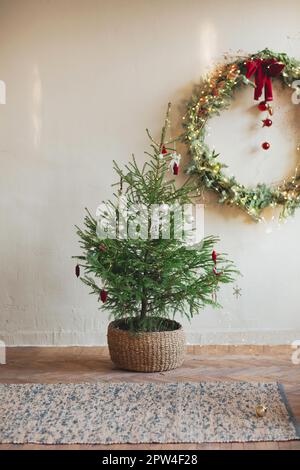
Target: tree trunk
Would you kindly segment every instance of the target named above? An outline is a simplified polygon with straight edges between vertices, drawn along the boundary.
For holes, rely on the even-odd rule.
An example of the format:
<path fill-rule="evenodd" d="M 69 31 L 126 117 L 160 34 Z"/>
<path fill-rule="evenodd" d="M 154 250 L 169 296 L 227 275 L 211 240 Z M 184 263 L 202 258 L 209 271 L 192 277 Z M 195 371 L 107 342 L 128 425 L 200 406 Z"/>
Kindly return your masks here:
<path fill-rule="evenodd" d="M 140 320 L 141 320 L 145 319 L 147 311 L 147 299 L 146 290 L 144 286 L 143 285 L 142 292 L 142 300 L 141 307 Z M 143 275 L 145 276 L 146 274 L 146 270 L 148 255 L 148 250 L 147 248 L 145 254 L 144 259 L 145 267 Z"/>
<path fill-rule="evenodd" d="M 143 295 L 141 306 L 141 308 L 140 319 L 142 320 L 146 317 L 147 309 L 147 299 L 145 295 Z M 145 294 L 145 292 L 142 293 Z"/>

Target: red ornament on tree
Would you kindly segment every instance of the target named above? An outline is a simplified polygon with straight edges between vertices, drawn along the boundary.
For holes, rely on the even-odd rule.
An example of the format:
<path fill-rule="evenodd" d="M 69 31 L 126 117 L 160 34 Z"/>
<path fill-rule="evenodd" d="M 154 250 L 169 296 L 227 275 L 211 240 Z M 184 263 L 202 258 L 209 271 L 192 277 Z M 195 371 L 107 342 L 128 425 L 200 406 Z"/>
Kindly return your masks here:
<path fill-rule="evenodd" d="M 80 266 L 78 265 L 77 264 L 75 268 L 75 272 L 77 279 L 80 275 Z"/>
<path fill-rule="evenodd" d="M 165 146 L 166 145 L 162 145 L 161 153 L 162 155 L 166 155 L 168 152 Z"/>
<path fill-rule="evenodd" d="M 106 248 L 104 244 L 100 244 L 99 247 L 99 251 L 101 252 L 105 252 L 106 250 Z"/>
<path fill-rule="evenodd" d="M 264 126 L 268 127 L 272 126 L 272 120 L 268 118 L 266 119 L 265 119 L 261 122 L 263 122 L 263 127 L 266 127 Z"/>
<path fill-rule="evenodd" d="M 179 171 L 179 165 L 176 163 L 174 163 L 173 168 L 173 173 L 174 175 L 178 175 Z"/>
<path fill-rule="evenodd" d="M 217 271 L 217 254 L 215 250 L 213 250 L 212 255 L 212 259 L 214 263 L 213 273 L 217 276 L 221 275 L 222 273 Z"/>
<path fill-rule="evenodd" d="M 262 143 L 262 147 L 264 150 L 268 150 L 270 148 L 270 144 L 268 142 L 264 142 Z"/>
<path fill-rule="evenodd" d="M 102 289 L 100 293 L 100 298 L 103 303 L 105 303 L 107 299 L 107 295 L 108 295 L 106 290 L 104 289 Z"/>
<path fill-rule="evenodd" d="M 268 106 L 266 102 L 264 101 L 263 101 L 258 104 L 258 108 L 260 111 L 264 111 L 268 110 Z"/>

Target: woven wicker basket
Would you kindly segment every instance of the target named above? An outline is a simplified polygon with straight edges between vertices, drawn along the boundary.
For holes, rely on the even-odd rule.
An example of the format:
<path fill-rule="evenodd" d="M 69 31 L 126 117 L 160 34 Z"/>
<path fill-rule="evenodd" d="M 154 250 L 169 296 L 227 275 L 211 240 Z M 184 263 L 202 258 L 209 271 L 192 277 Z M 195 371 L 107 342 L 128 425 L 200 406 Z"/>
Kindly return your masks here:
<path fill-rule="evenodd" d="M 119 321 L 112 321 L 108 327 L 108 345 L 111 359 L 117 367 L 128 370 L 144 372 L 154 372 L 170 370 L 178 367 L 183 363 L 185 352 L 185 335 L 181 325 L 175 321 L 177 329 L 172 331 L 152 332 L 134 333 L 118 328 Z"/>

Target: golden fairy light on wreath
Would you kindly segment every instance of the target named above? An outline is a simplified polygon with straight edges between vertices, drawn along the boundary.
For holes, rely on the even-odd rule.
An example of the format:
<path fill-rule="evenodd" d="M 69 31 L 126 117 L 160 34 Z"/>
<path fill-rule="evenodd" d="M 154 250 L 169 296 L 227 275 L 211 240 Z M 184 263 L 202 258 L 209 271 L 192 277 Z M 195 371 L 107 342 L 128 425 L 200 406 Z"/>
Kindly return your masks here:
<path fill-rule="evenodd" d="M 222 171 L 226 166 L 219 161 L 220 154 L 209 148 L 205 141 L 207 120 L 229 107 L 235 90 L 243 86 L 254 86 L 254 99 L 258 101 L 258 108 L 262 114 L 262 126 L 269 128 L 273 125 L 272 86 L 272 79 L 277 79 L 285 86 L 292 88 L 294 81 L 300 78 L 300 62 L 284 53 L 275 53 L 267 49 L 220 66 L 210 75 L 202 80 L 190 102 L 184 121 L 185 132 L 184 138 L 188 145 L 192 160 L 187 170 L 188 174 L 198 176 L 199 186 L 213 190 L 219 194 L 219 202 L 240 207 L 256 220 L 260 220 L 261 211 L 268 206 L 279 206 L 283 217 L 293 214 L 296 208 L 300 207 L 300 175 L 297 167 L 292 178 L 276 185 L 267 185 L 263 183 L 253 187 L 247 187 L 239 183 L 235 177 L 229 177 Z M 267 141 L 261 143 L 262 149 L 267 152 L 271 144 Z"/>

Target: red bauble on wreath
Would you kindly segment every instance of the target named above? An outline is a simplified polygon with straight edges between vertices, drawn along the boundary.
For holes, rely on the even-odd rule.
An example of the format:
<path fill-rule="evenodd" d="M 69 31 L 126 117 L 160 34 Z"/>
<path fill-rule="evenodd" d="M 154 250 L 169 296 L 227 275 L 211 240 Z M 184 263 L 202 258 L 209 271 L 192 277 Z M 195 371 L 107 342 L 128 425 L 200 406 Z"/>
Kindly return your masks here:
<path fill-rule="evenodd" d="M 264 142 L 262 143 L 262 147 L 264 150 L 268 150 L 270 147 L 270 143 L 266 142 Z"/>
<path fill-rule="evenodd" d="M 264 101 L 262 101 L 262 102 L 258 104 L 258 109 L 261 111 L 266 111 L 268 110 L 268 106 L 266 102 Z"/>
<path fill-rule="evenodd" d="M 263 127 L 271 127 L 272 125 L 272 120 L 268 118 L 267 118 L 262 121 L 263 123 Z"/>

